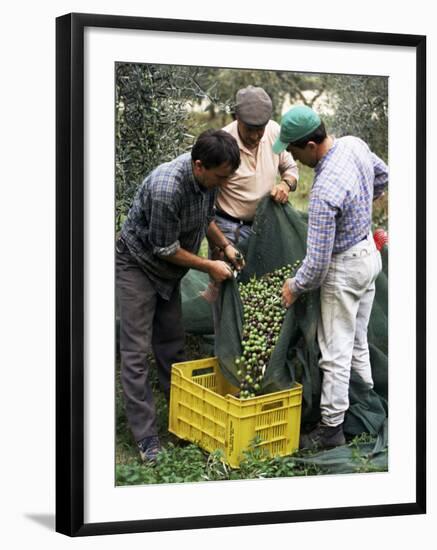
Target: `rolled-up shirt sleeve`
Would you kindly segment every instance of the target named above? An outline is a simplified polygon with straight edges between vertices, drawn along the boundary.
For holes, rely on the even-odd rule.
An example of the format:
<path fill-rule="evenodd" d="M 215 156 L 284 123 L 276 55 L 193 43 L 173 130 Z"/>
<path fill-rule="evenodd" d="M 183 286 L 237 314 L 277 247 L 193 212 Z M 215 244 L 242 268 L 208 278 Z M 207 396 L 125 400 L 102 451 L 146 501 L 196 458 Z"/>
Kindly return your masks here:
<path fill-rule="evenodd" d="M 320 197 L 313 197 L 310 202 L 309 208 L 307 250 L 306 256 L 300 268 L 297 272 L 294 279 L 292 289 L 297 294 L 320 287 L 328 271 L 335 239 L 336 227 L 336 216 L 339 209 Z"/>
<path fill-rule="evenodd" d="M 156 198 L 153 202 L 151 209 L 148 238 L 154 253 L 158 256 L 169 256 L 175 254 L 180 247 L 179 237 L 181 232 L 180 218 L 173 204 L 165 200 Z"/>
<path fill-rule="evenodd" d="M 282 179 L 290 182 L 294 180 L 298 181 L 298 168 L 296 163 L 292 155 L 289 152 L 285 151 L 279 155 L 279 162 L 278 169 Z"/>

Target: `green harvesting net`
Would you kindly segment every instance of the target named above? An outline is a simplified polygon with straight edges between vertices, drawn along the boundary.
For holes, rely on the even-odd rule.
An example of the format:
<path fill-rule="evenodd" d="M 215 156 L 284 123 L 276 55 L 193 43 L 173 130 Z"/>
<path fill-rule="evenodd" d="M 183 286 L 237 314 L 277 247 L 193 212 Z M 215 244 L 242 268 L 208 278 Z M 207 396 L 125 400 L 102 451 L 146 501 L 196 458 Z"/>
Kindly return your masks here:
<path fill-rule="evenodd" d="M 246 267 L 237 279 L 229 280 L 222 284 L 220 296 L 221 304 L 220 326 L 215 344 L 215 352 L 218 356 L 222 372 L 231 383 L 239 387 L 241 377 L 240 366 L 236 360 L 242 355 L 244 314 L 239 285 L 273 272 L 288 264 L 292 265 L 304 258 L 306 248 L 307 218 L 289 205 L 278 205 L 267 197 L 259 205 L 253 227 L 254 234 L 240 245 L 246 260 Z M 259 393 L 269 393 L 291 387 L 296 380 L 303 384 L 302 420 L 303 428 L 316 422 L 320 417 L 321 372 L 318 366 L 319 351 L 317 343 L 317 327 L 319 312 L 319 292 L 315 291 L 302 296 L 284 315 L 281 329 L 265 368 Z M 344 431 L 351 436 L 356 436 L 364 432 L 378 438 L 372 457 L 381 464 L 381 452 L 386 461 L 386 443 L 388 347 L 388 322 L 387 247 L 382 250 L 383 270 L 376 283 L 376 295 L 369 326 L 368 336 L 373 377 L 375 385 L 373 390 L 368 390 L 358 377 L 352 372 L 350 386 L 350 406 L 345 418 Z M 199 291 L 204 289 L 208 282 L 206 275 L 194 272 L 188 272 L 182 283 L 184 321 L 187 332 L 200 335 L 210 335 L 214 332 L 210 305 L 199 296 Z M 369 444 L 360 447 L 367 457 Z M 335 460 L 335 448 L 328 456 L 330 461 Z M 343 451 L 341 463 L 347 462 Z M 325 453 L 320 453 L 323 463 Z"/>

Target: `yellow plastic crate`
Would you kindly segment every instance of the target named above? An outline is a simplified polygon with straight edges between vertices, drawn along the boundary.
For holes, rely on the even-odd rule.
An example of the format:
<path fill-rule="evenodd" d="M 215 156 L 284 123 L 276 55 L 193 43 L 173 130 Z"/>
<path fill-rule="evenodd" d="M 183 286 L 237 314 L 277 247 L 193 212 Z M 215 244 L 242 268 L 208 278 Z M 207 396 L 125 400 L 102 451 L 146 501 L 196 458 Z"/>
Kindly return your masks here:
<path fill-rule="evenodd" d="M 244 457 L 243 453 L 257 435 L 260 440 L 260 445 L 270 457 L 288 455 L 298 448 L 300 431 L 302 392 L 302 385 L 296 384 L 293 388 L 244 400 L 234 397 L 240 390 L 229 383 L 220 372 L 217 357 L 181 363 L 177 363 L 172 366 L 169 422 L 169 431 L 181 438 L 197 444 L 209 453 L 219 448 L 223 451 L 225 461 L 231 466 L 237 468 Z"/>

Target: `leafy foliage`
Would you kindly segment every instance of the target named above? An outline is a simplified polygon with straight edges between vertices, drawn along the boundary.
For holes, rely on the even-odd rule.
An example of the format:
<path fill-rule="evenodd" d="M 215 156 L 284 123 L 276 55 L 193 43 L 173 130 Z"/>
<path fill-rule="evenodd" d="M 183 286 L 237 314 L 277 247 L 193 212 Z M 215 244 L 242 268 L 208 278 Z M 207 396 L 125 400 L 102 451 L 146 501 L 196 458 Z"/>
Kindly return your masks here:
<path fill-rule="evenodd" d="M 137 459 L 116 466 L 116 485 L 132 485 L 158 483 L 172 483 L 227 480 L 248 479 L 261 479 L 298 476 L 322 473 L 317 467 L 300 464 L 294 461 L 292 456 L 268 459 L 255 440 L 249 450 L 245 452 L 245 458 L 241 463 L 239 469 L 232 469 L 222 461 L 222 451 L 218 450 L 209 455 L 193 444 L 170 443 L 159 453 L 156 465 L 144 464 Z"/>
<path fill-rule="evenodd" d="M 200 92 L 195 80 L 200 70 L 194 67 L 117 63 L 116 68 L 116 160 L 115 166 L 116 182 L 116 225 L 118 230 L 130 206 L 136 189 L 147 174 L 160 164 L 171 160 L 188 149 L 194 139 L 187 131 L 187 123 L 188 115 L 187 104 L 195 100 Z"/>
<path fill-rule="evenodd" d="M 250 84 L 263 87 L 272 98 L 274 109 L 273 118 L 279 122 L 284 106 L 301 102 L 311 106 L 323 106 L 323 114 L 328 130 L 339 136 L 347 134 L 360 137 L 367 142 L 374 152 L 387 161 L 388 151 L 388 83 L 386 78 L 349 75 L 322 75 L 287 72 L 117 63 L 116 68 L 116 102 L 115 109 L 116 125 L 115 148 L 116 202 L 116 230 L 120 228 L 138 186 L 147 174 L 160 164 L 169 161 L 188 150 L 199 133 L 207 127 L 219 128 L 228 123 L 233 112 L 236 91 Z M 154 378 L 153 382 L 158 418 L 158 429 L 164 448 L 155 467 L 141 463 L 125 417 L 120 384 L 117 375 L 116 416 L 117 436 L 116 481 L 118 485 L 153 483 L 286 477 L 322 473 L 317 468 L 300 463 L 292 456 L 266 460 L 256 440 L 247 452 L 239 470 L 235 470 L 223 463 L 220 450 L 208 455 L 195 446 L 173 440 L 167 431 L 168 409 L 167 403 Z M 306 210 L 313 176 L 311 169 L 301 166 L 299 187 L 290 199 L 301 210 Z M 386 226 L 388 216 L 386 199 L 375 211 L 374 225 Z M 371 471 L 374 467 L 370 464 L 360 462 L 359 471 Z M 191 349 L 192 358 L 199 358 L 198 350 Z"/>
<path fill-rule="evenodd" d="M 327 122 L 327 129 L 338 135 L 354 135 L 360 137 L 370 145 L 371 149 L 383 159 L 387 161 L 388 109 L 388 81 L 387 77 L 352 75 L 339 75 L 300 73 L 281 71 L 242 70 L 209 68 L 204 70 L 198 80 L 199 86 L 206 90 L 205 94 L 197 96 L 199 101 L 206 98 L 210 101 L 205 107 L 213 120 L 219 114 L 232 113 L 235 105 L 235 94 L 241 88 L 250 85 L 259 86 L 265 89 L 272 99 L 273 105 L 273 118 L 279 121 L 284 107 L 298 103 L 318 108 Z"/>
<path fill-rule="evenodd" d="M 329 104 L 334 113 L 329 119 L 329 124 L 332 131 L 339 137 L 343 135 L 354 135 L 364 140 L 376 154 L 386 161 L 388 156 L 388 79 L 384 77 L 348 75 L 335 75 L 327 78 L 327 86 L 330 92 L 329 97 Z"/>
<path fill-rule="evenodd" d="M 150 381 L 153 389 L 157 414 L 158 433 L 164 449 L 158 456 L 157 465 L 150 465 L 141 461 L 127 423 L 124 410 L 118 365 L 117 369 L 116 416 L 116 438 L 117 442 L 116 461 L 116 485 L 132 485 L 166 483 L 199 482 L 227 480 L 258 479 L 315 475 L 326 473 L 322 467 L 299 460 L 299 457 L 309 457 L 314 453 L 310 451 L 298 451 L 291 456 L 267 458 L 258 438 L 254 438 L 248 450 L 244 452 L 244 456 L 239 469 L 234 469 L 223 462 L 223 452 L 219 449 L 209 454 L 194 444 L 185 442 L 168 433 L 168 407 L 164 395 L 160 390 L 154 362 L 152 357 L 150 368 Z M 374 471 L 382 470 L 361 456 L 358 451 L 358 443 L 373 443 L 375 439 L 366 433 L 354 438 L 350 444 L 352 450 L 356 449 L 353 468 L 350 473 Z M 202 356 L 199 346 L 199 337 L 189 336 L 187 340 L 187 353 L 191 360 Z"/>
<path fill-rule="evenodd" d="M 209 68 L 204 70 L 198 84 L 208 92 L 204 95 L 211 102 L 205 107 L 213 120 L 219 114 L 233 112 L 235 105 L 235 95 L 238 90 L 249 85 L 262 87 L 271 97 L 273 105 L 273 119 L 280 120 L 284 102 L 299 102 L 312 106 L 324 91 L 326 86 L 326 78 L 322 75 L 315 75 L 303 73 L 294 73 L 282 71 L 277 71 L 246 69 L 231 69 Z"/>
<path fill-rule="evenodd" d="M 235 95 L 237 90 L 250 84 L 263 87 L 272 98 L 274 110 L 273 118 L 279 121 L 284 108 L 296 103 L 303 103 L 315 107 L 322 112 L 328 131 L 340 136 L 346 134 L 358 136 L 365 140 L 376 154 L 387 160 L 388 110 L 388 83 L 386 78 L 351 75 L 330 75 L 247 69 L 230 69 L 118 63 L 116 69 L 116 228 L 119 229 L 130 206 L 136 189 L 146 175 L 161 163 L 169 161 L 188 150 L 199 133 L 208 127 L 219 128 L 230 122 L 235 103 Z M 302 190 L 303 196 L 298 198 L 298 207 L 305 211 L 308 197 L 308 185 L 302 186 L 302 177 L 295 198 Z M 378 214 L 379 225 L 386 225 L 386 203 Z"/>

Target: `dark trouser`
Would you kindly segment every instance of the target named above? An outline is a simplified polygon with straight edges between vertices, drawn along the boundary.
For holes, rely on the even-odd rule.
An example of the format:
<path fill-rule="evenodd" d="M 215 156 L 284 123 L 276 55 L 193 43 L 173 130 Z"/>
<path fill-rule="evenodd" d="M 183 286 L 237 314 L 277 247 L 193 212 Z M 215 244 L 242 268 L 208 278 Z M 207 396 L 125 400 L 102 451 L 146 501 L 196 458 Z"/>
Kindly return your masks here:
<path fill-rule="evenodd" d="M 148 355 L 154 353 L 156 361 L 159 385 L 169 399 L 171 364 L 185 360 L 184 345 L 184 332 L 182 324 L 180 285 L 175 288 L 169 300 L 164 300 L 156 291 L 151 281 L 132 256 L 124 243 L 118 241 L 116 251 L 116 283 L 120 320 L 120 350 L 122 366 L 121 371 L 121 380 L 123 388 L 127 418 L 135 440 L 139 441 L 145 437 L 157 434 L 156 413 L 152 390 L 148 378 L 149 364 Z"/>

